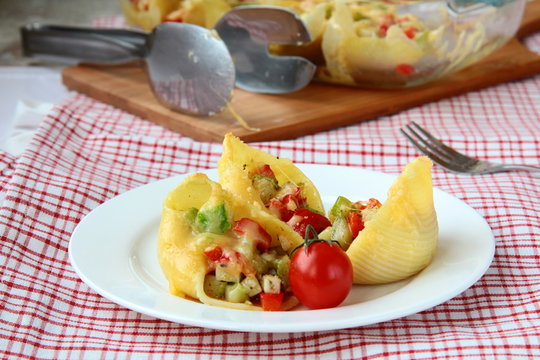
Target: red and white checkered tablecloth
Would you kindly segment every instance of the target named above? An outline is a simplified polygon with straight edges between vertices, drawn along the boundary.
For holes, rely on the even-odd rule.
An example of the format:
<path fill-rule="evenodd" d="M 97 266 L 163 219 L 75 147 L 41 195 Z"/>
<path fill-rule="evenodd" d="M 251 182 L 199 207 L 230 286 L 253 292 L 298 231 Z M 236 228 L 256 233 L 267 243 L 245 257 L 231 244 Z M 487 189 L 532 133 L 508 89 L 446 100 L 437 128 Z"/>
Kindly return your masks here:
<path fill-rule="evenodd" d="M 0 152 L 0 191 L 6 196 L 0 208 L 0 359 L 242 359 L 277 358 L 304 359 L 459 359 L 464 358 L 531 359 L 540 357 L 540 176 L 518 172 L 471 177 L 453 174 L 434 166 L 433 173 L 434 186 L 456 196 L 477 210 L 488 222 L 496 238 L 496 256 L 486 274 L 473 286 L 448 302 L 410 316 L 374 325 L 335 331 L 282 334 L 240 333 L 194 327 L 156 319 L 124 308 L 100 296 L 79 279 L 69 262 L 67 250 L 71 233 L 82 218 L 101 203 L 132 188 L 173 175 L 215 167 L 221 154 L 221 144 L 197 142 L 82 95 L 72 94 L 67 101 L 57 106 L 44 120 L 30 145 L 20 158 Z M 540 164 L 540 76 L 433 103 L 386 117 L 294 140 L 253 144 L 257 147 L 297 162 L 361 167 L 396 174 L 419 153 L 400 135 L 399 128 L 414 120 L 460 150 L 494 161 Z"/>

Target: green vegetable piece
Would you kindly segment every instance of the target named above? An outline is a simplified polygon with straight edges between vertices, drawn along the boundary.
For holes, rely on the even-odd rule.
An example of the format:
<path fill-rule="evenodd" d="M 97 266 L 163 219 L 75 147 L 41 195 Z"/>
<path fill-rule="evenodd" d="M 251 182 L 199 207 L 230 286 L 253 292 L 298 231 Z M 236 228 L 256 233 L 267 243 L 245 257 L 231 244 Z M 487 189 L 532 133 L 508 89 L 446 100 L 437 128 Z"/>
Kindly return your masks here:
<path fill-rule="evenodd" d="M 263 203 L 266 204 L 275 196 L 279 187 L 277 180 L 275 178 L 269 177 L 259 174 L 255 174 L 252 178 L 252 184 L 259 194 Z"/>
<path fill-rule="evenodd" d="M 333 7 L 328 5 L 327 7 L 326 5 L 325 12 L 325 19 L 330 19 L 330 18 L 332 15 L 333 11 Z"/>
<path fill-rule="evenodd" d="M 212 275 L 206 275 L 204 282 L 204 290 L 207 295 L 213 298 L 219 299 L 223 299 L 225 295 L 225 291 L 226 289 L 227 283 L 219 280 L 217 280 L 216 276 Z"/>
<path fill-rule="evenodd" d="M 419 45 L 424 47 L 428 45 L 429 43 L 429 31 L 425 30 L 416 35 L 415 40 L 417 43 Z"/>
<path fill-rule="evenodd" d="M 221 281 L 228 282 L 239 282 L 241 277 L 241 265 L 236 262 L 222 262 L 217 265 L 215 272 L 216 278 Z"/>
<path fill-rule="evenodd" d="M 225 291 L 225 299 L 230 302 L 238 303 L 242 303 L 248 300 L 249 299 L 248 292 L 244 286 L 240 283 L 234 283 L 236 284 L 227 285 Z"/>
<path fill-rule="evenodd" d="M 339 196 L 330 210 L 329 215 L 329 220 L 333 223 L 336 218 L 340 215 L 342 214 L 346 215 L 350 211 L 352 204 L 352 202 L 346 198 L 342 196 Z"/>
<path fill-rule="evenodd" d="M 290 263 L 290 258 L 286 255 L 283 256 L 276 260 L 275 267 L 276 269 L 276 273 L 281 280 L 284 287 L 286 288 L 288 285 L 288 275 Z"/>
<path fill-rule="evenodd" d="M 259 282 L 255 276 L 245 277 L 241 282 L 241 285 L 245 288 L 247 292 L 249 297 L 255 296 L 255 295 L 259 294 L 262 290 L 262 289 Z"/>
<path fill-rule="evenodd" d="M 257 274 L 263 274 L 268 272 L 270 267 L 271 267 L 271 263 L 268 261 L 262 256 L 255 254 L 254 254 L 251 259 L 253 267 Z"/>
<path fill-rule="evenodd" d="M 206 209 L 199 210 L 196 216 L 195 223 L 196 227 L 203 232 L 210 232 L 217 233 L 221 234 L 230 229 L 232 225 L 228 217 L 227 211 L 223 203 L 214 207 Z"/>
<path fill-rule="evenodd" d="M 352 241 L 352 234 L 350 229 L 348 223 L 345 213 L 340 213 L 335 219 L 332 225 L 331 236 L 330 238 L 339 242 L 342 249 L 346 250 L 349 246 Z"/>
<path fill-rule="evenodd" d="M 357 12 L 353 13 L 353 21 L 358 21 L 366 19 L 368 19 L 368 17 L 367 17 L 361 13 L 360 12 Z"/>
<path fill-rule="evenodd" d="M 190 224 L 193 226 L 195 223 L 196 218 L 198 211 L 198 209 L 194 208 L 189 208 L 183 212 L 184 219 Z"/>

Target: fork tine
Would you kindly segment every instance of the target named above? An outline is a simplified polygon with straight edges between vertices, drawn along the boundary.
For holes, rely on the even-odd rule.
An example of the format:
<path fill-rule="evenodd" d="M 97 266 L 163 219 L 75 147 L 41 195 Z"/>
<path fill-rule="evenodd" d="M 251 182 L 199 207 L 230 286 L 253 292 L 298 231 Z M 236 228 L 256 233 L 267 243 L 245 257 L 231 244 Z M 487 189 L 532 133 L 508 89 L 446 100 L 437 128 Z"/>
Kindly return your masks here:
<path fill-rule="evenodd" d="M 431 153 L 435 153 L 440 157 L 445 159 L 449 161 L 452 161 L 452 156 L 451 156 L 439 146 L 430 141 L 429 142 L 430 138 L 426 139 L 426 137 L 417 132 L 411 125 L 406 125 L 406 127 L 409 131 L 416 139 L 418 141 L 424 145 L 426 149 L 428 149 Z"/>
<path fill-rule="evenodd" d="M 463 154 L 450 147 L 435 137 L 430 133 L 419 125 L 413 121 L 410 123 L 428 139 L 440 149 L 446 151 L 446 156 L 449 160 L 453 157 L 461 161 L 469 161 L 473 160 L 470 157 Z"/>
<path fill-rule="evenodd" d="M 454 162 L 450 162 L 432 151 L 431 150 L 433 147 L 428 148 L 422 145 L 419 141 L 415 140 L 415 137 L 424 143 L 427 143 L 422 137 L 409 126 L 407 124 L 406 128 L 411 132 L 412 136 L 407 133 L 404 129 L 399 129 L 402 133 L 415 147 L 432 160 L 436 163 L 443 167 L 455 172 L 462 172 L 466 170 Z"/>
<path fill-rule="evenodd" d="M 442 166 L 450 169 L 452 166 L 444 159 L 440 157 L 436 154 L 432 152 L 425 147 L 417 141 L 415 139 L 402 129 L 400 129 L 400 130 L 405 137 L 419 150 L 424 154 L 434 161 Z M 412 130 L 407 126 L 406 126 L 409 131 Z"/>

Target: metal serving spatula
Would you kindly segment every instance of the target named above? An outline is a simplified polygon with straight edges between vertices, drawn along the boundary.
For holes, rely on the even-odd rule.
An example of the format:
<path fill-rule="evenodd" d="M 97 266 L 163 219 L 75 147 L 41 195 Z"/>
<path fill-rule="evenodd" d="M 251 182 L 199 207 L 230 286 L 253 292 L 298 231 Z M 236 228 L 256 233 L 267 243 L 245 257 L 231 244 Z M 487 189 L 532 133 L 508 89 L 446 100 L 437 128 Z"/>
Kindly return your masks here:
<path fill-rule="evenodd" d="M 299 45 L 311 41 L 311 37 L 303 21 L 293 12 L 285 8 L 269 6 L 258 6 L 254 5 L 236 7 L 224 15 L 218 22 L 214 28 L 219 34 L 220 38 L 225 42 L 234 60 L 236 71 L 236 86 L 249 91 L 260 93 L 286 93 L 295 91 L 304 87 L 312 80 L 316 67 L 313 63 L 303 57 L 293 56 L 272 56 L 269 52 L 268 47 L 270 43 Z"/>
<path fill-rule="evenodd" d="M 67 64 L 77 64 L 82 62 L 113 65 L 143 59 L 152 90 L 159 101 L 173 110 L 196 115 L 211 115 L 219 112 L 230 102 L 235 82 L 235 71 L 233 62 L 226 46 L 213 31 L 194 25 L 181 23 L 162 23 L 149 34 L 130 30 L 82 28 L 33 24 L 22 27 L 21 31 L 24 55 Z"/>

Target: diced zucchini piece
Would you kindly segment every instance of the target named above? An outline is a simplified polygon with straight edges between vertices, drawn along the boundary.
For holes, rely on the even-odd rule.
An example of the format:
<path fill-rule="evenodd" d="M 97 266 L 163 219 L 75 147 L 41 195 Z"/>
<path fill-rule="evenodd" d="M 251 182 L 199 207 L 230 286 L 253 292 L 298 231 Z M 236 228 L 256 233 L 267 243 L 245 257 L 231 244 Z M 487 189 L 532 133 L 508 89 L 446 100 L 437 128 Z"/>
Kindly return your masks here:
<path fill-rule="evenodd" d="M 277 275 L 273 275 L 265 274 L 267 275 L 263 275 L 262 279 L 263 285 L 263 292 L 268 293 L 280 293 L 281 289 L 281 280 Z"/>
<path fill-rule="evenodd" d="M 216 279 L 220 281 L 231 282 L 239 282 L 241 277 L 241 268 L 240 264 L 232 262 L 226 262 L 217 264 L 215 272 Z"/>
<path fill-rule="evenodd" d="M 256 295 L 263 291 L 262 290 L 262 289 L 259 282 L 255 276 L 249 276 L 242 280 L 241 283 L 247 291 L 248 296 L 251 297 Z"/>
<path fill-rule="evenodd" d="M 230 229 L 232 224 L 230 220 L 224 203 L 212 207 L 206 208 L 201 208 L 198 212 L 195 221 L 196 226 L 200 231 L 205 232 L 211 232 L 221 234 Z"/>
<path fill-rule="evenodd" d="M 240 283 L 234 283 L 236 284 L 227 285 L 225 291 L 225 299 L 230 302 L 238 303 L 242 303 L 248 300 L 249 299 L 248 292 L 244 286 Z"/>
<path fill-rule="evenodd" d="M 290 259 L 287 255 L 283 255 L 283 256 L 276 260 L 275 264 L 276 272 L 277 276 L 280 278 L 283 285 L 283 287 L 287 287 L 288 283 L 288 275 L 290 263 Z"/>
<path fill-rule="evenodd" d="M 204 282 L 204 290 L 207 295 L 214 298 L 219 299 L 223 299 L 225 294 L 227 283 L 219 280 L 213 275 L 206 275 Z"/>
<path fill-rule="evenodd" d="M 251 262 L 256 273 L 258 274 L 262 274 L 267 273 L 270 267 L 271 267 L 271 263 L 264 259 L 265 258 L 259 255 L 255 254 L 254 254 L 252 258 L 251 257 Z"/>
<path fill-rule="evenodd" d="M 350 210 L 351 208 L 352 202 L 346 198 L 342 196 L 339 196 L 330 210 L 329 215 L 329 220 L 333 223 L 336 218 L 341 214 L 343 213 L 347 214 Z"/>
<path fill-rule="evenodd" d="M 340 215 L 336 217 L 332 226 L 331 236 L 331 240 L 335 240 L 338 241 L 343 249 L 347 249 L 352 241 L 352 234 L 348 224 L 346 216 L 344 214 L 340 214 Z"/>
<path fill-rule="evenodd" d="M 272 263 L 276 261 L 277 257 L 277 256 L 276 252 L 273 249 L 261 254 L 261 256 L 265 261 Z"/>
<path fill-rule="evenodd" d="M 325 229 L 318 235 L 319 239 L 326 240 L 332 240 L 332 227 L 328 227 Z"/>
<path fill-rule="evenodd" d="M 263 203 L 266 204 L 275 196 L 279 187 L 278 183 L 276 179 L 259 174 L 255 174 L 252 179 L 252 184 L 259 194 Z"/>

